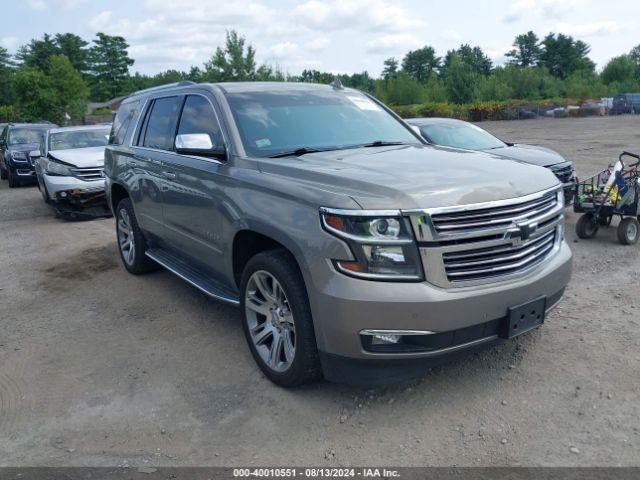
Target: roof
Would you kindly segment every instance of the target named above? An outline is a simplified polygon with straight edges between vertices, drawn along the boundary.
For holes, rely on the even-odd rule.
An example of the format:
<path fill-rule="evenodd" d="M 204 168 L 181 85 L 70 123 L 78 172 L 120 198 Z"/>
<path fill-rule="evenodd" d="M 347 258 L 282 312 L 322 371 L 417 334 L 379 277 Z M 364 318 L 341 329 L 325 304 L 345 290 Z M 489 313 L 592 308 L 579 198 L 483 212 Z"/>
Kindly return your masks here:
<path fill-rule="evenodd" d="M 79 131 L 108 130 L 112 127 L 109 123 L 109 125 L 102 124 L 100 125 L 87 125 L 75 126 L 63 127 L 51 128 L 49 131 L 50 135 L 52 133 Z"/>
<path fill-rule="evenodd" d="M 14 127 L 34 127 L 39 129 L 42 128 L 55 128 L 58 126 L 57 125 L 50 123 L 15 123 L 11 122 L 7 125 Z"/>
<path fill-rule="evenodd" d="M 160 92 L 173 89 L 179 90 L 195 88 L 199 87 L 218 88 L 225 93 L 273 92 L 274 91 L 324 91 L 328 92 L 333 90 L 332 86 L 324 84 L 301 82 L 231 82 L 209 83 L 197 83 L 185 81 L 151 88 L 134 92 L 127 98 L 132 98 Z M 345 88 L 340 91 L 354 91 L 353 89 Z"/>
<path fill-rule="evenodd" d="M 456 125 L 467 124 L 469 123 L 462 120 L 450 118 L 432 117 L 428 117 L 426 118 L 416 118 L 406 119 L 405 121 L 411 125 L 421 126 L 436 125 Z"/>

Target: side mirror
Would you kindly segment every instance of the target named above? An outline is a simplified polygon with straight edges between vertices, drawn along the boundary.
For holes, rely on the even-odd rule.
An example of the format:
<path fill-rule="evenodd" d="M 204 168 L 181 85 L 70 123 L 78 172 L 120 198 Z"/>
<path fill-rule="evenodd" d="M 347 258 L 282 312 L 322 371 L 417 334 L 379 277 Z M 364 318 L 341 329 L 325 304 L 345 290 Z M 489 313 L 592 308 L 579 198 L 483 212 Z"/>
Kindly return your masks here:
<path fill-rule="evenodd" d="M 225 145 L 216 145 L 212 142 L 210 134 L 204 133 L 196 133 L 194 134 L 185 134 L 177 135 L 175 141 L 175 149 L 177 153 L 181 154 L 220 158 L 224 157 L 226 153 Z"/>
<path fill-rule="evenodd" d="M 422 135 L 419 127 L 415 125 L 410 125 L 411 129 L 422 138 Z"/>
<path fill-rule="evenodd" d="M 7 145 L 5 140 L 4 139 L 0 139 L 0 149 L 5 149 Z"/>
<path fill-rule="evenodd" d="M 40 151 L 38 150 L 34 150 L 29 152 L 29 157 L 33 159 L 40 158 L 42 155 Z"/>

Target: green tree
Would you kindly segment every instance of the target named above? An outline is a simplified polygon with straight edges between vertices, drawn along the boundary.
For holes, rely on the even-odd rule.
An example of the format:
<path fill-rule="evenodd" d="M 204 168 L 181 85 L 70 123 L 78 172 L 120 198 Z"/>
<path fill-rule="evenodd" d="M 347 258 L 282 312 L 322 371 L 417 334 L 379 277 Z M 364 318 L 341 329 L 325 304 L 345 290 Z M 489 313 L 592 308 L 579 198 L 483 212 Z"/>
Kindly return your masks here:
<path fill-rule="evenodd" d="M 627 54 L 612 58 L 606 65 L 601 73 L 601 78 L 604 83 L 608 85 L 614 82 L 618 82 L 622 83 L 632 81 L 636 78 L 636 64 Z"/>
<path fill-rule="evenodd" d="M 50 56 L 48 71 L 52 89 L 54 90 L 56 98 L 55 107 L 48 116 L 56 123 L 62 123 L 67 115 L 72 119 L 77 120 L 81 118 L 86 111 L 89 89 L 81 74 L 76 70 L 69 59 L 63 55 Z"/>
<path fill-rule="evenodd" d="M 321 72 L 317 70 L 313 70 L 305 69 L 298 78 L 299 82 L 328 84 L 334 80 L 335 75 L 327 72 Z"/>
<path fill-rule="evenodd" d="M 457 52 L 462 62 L 470 67 L 472 72 L 477 74 L 486 76 L 490 74 L 492 69 L 492 62 L 488 56 L 483 52 L 481 48 L 477 46 L 473 47 L 467 44 L 462 44 L 457 51 Z"/>
<path fill-rule="evenodd" d="M 49 119 L 50 112 L 54 111 L 56 104 L 55 92 L 51 86 L 51 78 L 38 68 L 22 65 L 16 72 L 14 80 L 14 84 L 16 103 L 19 116 L 28 121 L 44 119 Z"/>
<path fill-rule="evenodd" d="M 598 98 L 606 95 L 608 91 L 601 79 L 596 73 L 585 70 L 579 70 L 574 72 L 565 79 L 562 84 L 562 93 L 566 98 L 587 99 Z"/>
<path fill-rule="evenodd" d="M 16 54 L 16 59 L 22 64 L 27 67 L 34 67 L 39 69 L 44 72 L 48 67 L 48 62 L 50 57 L 58 53 L 58 49 L 54 38 L 45 33 L 42 39 L 32 39 L 28 44 L 21 46 Z"/>
<path fill-rule="evenodd" d="M 513 44 L 514 49 L 513 49 L 505 54 L 510 59 L 507 64 L 522 67 L 527 67 L 536 66 L 540 60 L 541 51 L 539 37 L 532 31 L 530 31 L 525 34 L 521 34 L 516 37 Z"/>
<path fill-rule="evenodd" d="M 402 64 L 402 70 L 411 77 L 419 82 L 426 82 L 432 72 L 437 71 L 440 64 L 440 58 L 436 56 L 435 51 L 432 47 L 428 46 L 412 51 L 408 52 L 403 59 Z"/>
<path fill-rule="evenodd" d="M 205 63 L 204 75 L 207 80 L 212 81 L 241 81 L 254 80 L 256 73 L 255 50 L 252 45 L 245 46 L 246 41 L 244 37 L 240 36 L 234 29 L 226 32 L 226 39 L 225 48 L 218 47 L 214 55 L 209 61 Z"/>
<path fill-rule="evenodd" d="M 448 97 L 451 102 L 460 104 L 472 102 L 476 98 L 478 83 L 478 76 L 469 64 L 464 63 L 461 58 L 456 52 L 449 56 L 449 61 L 444 78 L 445 86 L 447 91 Z"/>
<path fill-rule="evenodd" d="M 92 98 L 104 101 L 124 94 L 127 80 L 129 76 L 129 67 L 135 62 L 128 56 L 127 49 L 129 46 L 125 39 L 119 36 L 110 36 L 103 33 L 99 32 L 93 41 L 93 45 L 89 51 Z"/>
<path fill-rule="evenodd" d="M 77 35 L 70 33 L 66 33 L 62 34 L 56 34 L 54 41 L 56 48 L 56 54 L 63 55 L 67 57 L 75 70 L 84 75 L 87 74 L 89 67 L 89 57 L 88 42 L 87 42 Z"/>
<path fill-rule="evenodd" d="M 85 112 L 89 90 L 81 75 L 75 70 L 68 59 L 61 55 L 50 56 L 45 72 L 37 68 L 24 65 L 17 70 L 14 83 L 17 107 L 21 116 L 30 121 L 44 119 L 63 124 L 68 116 L 77 121 Z"/>
<path fill-rule="evenodd" d="M 396 76 L 398 69 L 399 64 L 397 58 L 391 57 L 386 59 L 383 63 L 384 67 L 381 75 L 384 80 L 388 80 L 388 79 Z"/>
<path fill-rule="evenodd" d="M 429 77 L 424 87 L 424 102 L 447 102 L 447 91 L 445 86 L 442 80 L 433 72 Z"/>
<path fill-rule="evenodd" d="M 640 80 L 640 44 L 632 48 L 632 49 L 629 54 L 629 58 L 635 63 L 636 67 L 636 75 Z"/>
<path fill-rule="evenodd" d="M 576 41 L 570 36 L 559 34 L 550 33 L 543 39 L 542 44 L 543 49 L 540 55 L 540 64 L 546 67 L 553 76 L 564 79 L 573 73 L 581 70 L 592 72 L 595 70 L 595 63 L 587 57 L 590 51 L 590 46 L 581 40 Z"/>
<path fill-rule="evenodd" d="M 395 105 L 404 105 L 417 104 L 424 101 L 424 87 L 414 78 L 404 71 L 399 71 L 395 77 L 391 77 L 385 82 L 380 82 L 377 84 L 376 97 L 381 98 L 384 102 Z"/>
<path fill-rule="evenodd" d="M 12 82 L 14 74 L 14 68 L 15 66 L 11 58 L 11 56 L 6 49 L 0 46 L 0 105 L 12 103 L 13 99 L 12 90 Z"/>
<path fill-rule="evenodd" d="M 499 75 L 494 74 L 494 75 L 483 77 L 480 83 L 479 92 L 479 98 L 484 101 L 501 101 L 513 98 L 513 90 L 505 80 Z"/>

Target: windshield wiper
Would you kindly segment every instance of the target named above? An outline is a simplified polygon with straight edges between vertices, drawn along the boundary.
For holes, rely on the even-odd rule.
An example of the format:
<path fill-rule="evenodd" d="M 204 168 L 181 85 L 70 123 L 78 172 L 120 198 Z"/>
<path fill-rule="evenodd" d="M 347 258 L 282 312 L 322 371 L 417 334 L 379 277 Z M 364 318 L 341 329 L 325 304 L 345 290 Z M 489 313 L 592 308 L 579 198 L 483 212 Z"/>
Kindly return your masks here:
<path fill-rule="evenodd" d="M 407 142 L 395 141 L 387 141 L 378 140 L 365 144 L 360 145 L 357 147 L 362 147 L 366 148 L 371 147 L 392 146 L 397 145 L 404 145 L 408 144 Z"/>
<path fill-rule="evenodd" d="M 299 156 L 311 153 L 315 153 L 330 150 L 332 149 L 321 149 L 310 147 L 301 147 L 296 149 L 287 151 L 280 152 L 272 155 L 269 155 L 268 158 L 277 158 L 291 156 Z"/>

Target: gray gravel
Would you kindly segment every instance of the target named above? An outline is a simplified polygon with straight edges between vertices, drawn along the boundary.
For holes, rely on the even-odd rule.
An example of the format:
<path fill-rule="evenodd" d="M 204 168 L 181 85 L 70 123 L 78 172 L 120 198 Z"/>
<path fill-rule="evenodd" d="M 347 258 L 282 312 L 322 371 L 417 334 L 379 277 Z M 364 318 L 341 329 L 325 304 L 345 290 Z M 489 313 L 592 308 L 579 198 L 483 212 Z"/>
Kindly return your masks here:
<path fill-rule="evenodd" d="M 165 271 L 137 278 L 125 273 L 118 260 L 112 219 L 70 223 L 55 219 L 34 187 L 11 190 L 1 181 L 0 185 L 0 465 L 126 465 L 139 467 L 197 465 L 498 465 L 637 465 L 640 454 L 640 259 L 639 248 L 618 246 L 613 228 L 603 232 L 594 240 L 574 243 L 575 214 L 568 214 L 568 236 L 575 254 L 575 274 L 565 299 L 542 328 L 514 341 L 424 373 L 423 378 L 386 389 L 360 390 L 325 382 L 295 390 L 278 389 L 260 374 L 245 345 L 236 309 L 214 302 Z M 581 176 L 603 169 L 622 148 L 640 150 L 640 117 L 629 117 L 484 123 L 484 127 L 509 140 L 550 146 L 574 161 Z"/>

